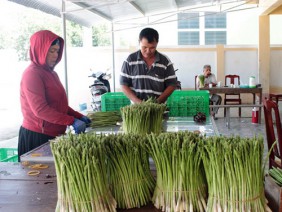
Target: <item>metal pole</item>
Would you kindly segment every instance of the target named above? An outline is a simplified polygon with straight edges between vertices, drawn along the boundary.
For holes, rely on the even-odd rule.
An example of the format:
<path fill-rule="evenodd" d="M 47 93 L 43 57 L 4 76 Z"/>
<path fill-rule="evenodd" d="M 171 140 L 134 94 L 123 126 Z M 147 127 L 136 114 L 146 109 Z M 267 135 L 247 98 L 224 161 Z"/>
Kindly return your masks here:
<path fill-rule="evenodd" d="M 66 42 L 67 44 L 66 39 L 66 26 L 65 9 L 65 4 L 64 0 L 62 0 L 62 11 L 61 15 L 62 19 L 63 37 L 64 41 L 65 41 L 63 58 L 64 64 L 65 80 L 65 88 L 67 97 L 68 99 L 68 81 L 67 64 L 67 53 Z"/>
<path fill-rule="evenodd" d="M 112 68 L 113 66 L 112 70 L 113 80 L 113 84 L 114 92 L 116 92 L 115 79 L 115 72 L 116 74 L 115 69 L 115 52 L 114 37 L 114 25 L 112 22 Z"/>

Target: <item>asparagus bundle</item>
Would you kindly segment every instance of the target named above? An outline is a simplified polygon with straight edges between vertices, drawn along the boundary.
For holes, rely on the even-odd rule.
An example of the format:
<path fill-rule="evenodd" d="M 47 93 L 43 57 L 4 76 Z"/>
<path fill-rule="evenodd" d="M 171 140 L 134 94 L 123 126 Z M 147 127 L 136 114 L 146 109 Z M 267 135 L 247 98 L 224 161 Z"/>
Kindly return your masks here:
<path fill-rule="evenodd" d="M 57 178 L 58 196 L 56 211 L 66 212 L 67 211 L 90 211 L 109 212 L 116 211 L 116 202 L 115 200 L 109 191 L 109 185 L 107 182 L 107 178 L 105 162 L 104 144 L 98 136 L 84 134 L 76 135 L 70 135 L 67 137 L 59 137 L 53 142 L 51 142 L 51 148 L 54 158 Z"/>
<path fill-rule="evenodd" d="M 207 211 L 265 211 L 266 204 L 265 201 L 263 181 L 264 176 L 263 165 L 263 148 L 264 150 L 263 138 L 247 138 L 233 137 L 229 138 L 225 137 L 208 137 L 208 138 L 200 142 L 203 161 L 208 185 L 209 195 L 207 207 Z"/>
<path fill-rule="evenodd" d="M 273 168 L 269 169 L 269 174 L 279 186 L 282 186 L 282 169 L 278 167 L 271 167 Z"/>
<path fill-rule="evenodd" d="M 123 123 L 123 131 L 126 133 L 134 133 L 145 134 L 153 132 L 158 134 L 162 131 L 162 127 L 163 113 L 164 113 L 166 109 L 166 105 L 165 104 L 161 104 L 153 103 L 151 99 L 147 100 L 149 101 L 143 101 L 142 103 L 138 104 L 129 105 L 121 108 L 122 117 Z"/>
<path fill-rule="evenodd" d="M 117 124 L 117 122 L 121 122 L 122 120 L 121 115 L 119 111 L 108 111 L 104 112 L 98 111 L 99 112 L 90 113 L 87 115 L 91 120 L 92 121 L 90 125 L 93 128 L 109 126 L 112 126 Z"/>
<path fill-rule="evenodd" d="M 199 140 L 204 139 L 200 136 L 201 135 L 186 131 L 188 132 L 168 133 L 162 133 L 157 136 L 153 134 L 148 135 L 148 142 L 147 147 L 156 165 L 157 177 L 156 186 L 152 200 L 156 208 L 160 209 L 163 211 L 180 211 L 205 211 L 207 195 L 206 184 L 203 165 L 201 161 L 201 154 L 198 148 L 198 144 Z"/>
<path fill-rule="evenodd" d="M 200 88 L 205 86 L 204 79 L 205 81 L 205 76 L 204 75 L 200 75 L 198 76 L 200 84 L 200 86 L 199 84 Z"/>
<path fill-rule="evenodd" d="M 144 142 L 146 138 L 139 135 L 133 135 L 129 134 L 125 135 L 117 134 L 119 135 L 113 135 L 113 134 L 106 137 L 104 141 L 106 143 L 107 151 L 107 157 L 108 175 L 112 193 L 117 202 L 117 208 L 127 208 L 140 207 L 147 204 L 150 200 L 152 195 L 153 190 L 155 186 L 155 181 L 150 171 L 149 160 L 148 154 L 144 148 Z"/>

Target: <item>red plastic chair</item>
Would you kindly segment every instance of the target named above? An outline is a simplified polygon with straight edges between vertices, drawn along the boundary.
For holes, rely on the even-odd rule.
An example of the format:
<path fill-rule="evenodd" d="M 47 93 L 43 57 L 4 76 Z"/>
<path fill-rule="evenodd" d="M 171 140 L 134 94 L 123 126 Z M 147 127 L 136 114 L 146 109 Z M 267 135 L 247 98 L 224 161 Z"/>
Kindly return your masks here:
<path fill-rule="evenodd" d="M 278 105 L 279 99 L 281 102 L 282 98 L 282 94 L 270 93 L 269 96 L 271 100 L 275 100 Z"/>
<path fill-rule="evenodd" d="M 279 111 L 277 103 L 271 100 L 271 99 L 266 98 L 263 100 L 264 112 L 265 122 L 266 134 L 267 138 L 268 150 L 270 150 L 274 142 L 277 140 L 277 144 L 275 145 L 273 149 L 270 153 L 269 162 L 269 168 L 273 167 L 277 167 L 282 168 L 281 161 L 282 140 L 282 133 L 280 117 Z"/>
<path fill-rule="evenodd" d="M 242 102 L 240 94 L 227 93 L 229 94 L 225 94 L 224 104 L 226 105 L 231 104 L 241 104 Z M 240 83 L 240 76 L 238 75 L 226 75 L 225 78 L 225 85 L 231 85 L 229 84 L 238 85 L 239 87 Z M 239 117 L 241 117 L 241 107 L 237 108 L 239 109 Z M 226 115 L 226 109 L 224 109 L 224 118 Z"/>

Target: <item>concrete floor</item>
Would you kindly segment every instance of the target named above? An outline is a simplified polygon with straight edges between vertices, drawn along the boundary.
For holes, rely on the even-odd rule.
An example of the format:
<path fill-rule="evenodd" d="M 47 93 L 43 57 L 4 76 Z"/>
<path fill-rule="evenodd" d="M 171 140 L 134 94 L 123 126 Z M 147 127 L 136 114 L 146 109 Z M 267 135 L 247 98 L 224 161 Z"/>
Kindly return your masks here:
<path fill-rule="evenodd" d="M 262 114 L 261 124 L 253 124 L 252 121 L 252 108 L 242 108 L 242 112 L 241 117 L 243 118 L 238 118 L 238 109 L 232 108 L 231 111 L 230 125 L 230 129 L 227 128 L 225 124 L 225 120 L 223 116 L 224 111 L 222 110 L 224 109 L 219 109 L 218 114 L 216 114 L 217 120 L 215 120 L 218 129 L 220 134 L 226 136 L 239 135 L 243 137 L 251 137 L 255 136 L 260 135 L 265 137 L 265 126 L 263 110 L 261 116 Z"/>

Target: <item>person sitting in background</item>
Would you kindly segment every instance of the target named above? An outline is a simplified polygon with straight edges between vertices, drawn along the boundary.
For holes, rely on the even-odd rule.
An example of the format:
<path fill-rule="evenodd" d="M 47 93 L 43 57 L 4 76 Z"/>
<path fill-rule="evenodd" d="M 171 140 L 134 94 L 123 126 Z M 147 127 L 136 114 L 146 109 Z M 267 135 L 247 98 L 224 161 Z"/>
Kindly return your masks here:
<path fill-rule="evenodd" d="M 68 104 L 67 96 L 64 88 L 57 74 L 54 70 L 55 66 L 60 62 L 63 54 L 64 40 L 60 37 L 52 32 L 47 30 L 42 30 L 33 34 L 30 39 L 30 51 L 29 51 L 31 63 L 30 64 L 23 73 L 20 85 L 20 97 L 21 109 L 23 116 L 23 123 L 19 130 L 18 147 L 19 162 L 21 155 L 39 146 L 60 135 L 64 134 L 68 125 L 72 125 L 76 134 L 86 131 L 85 130 L 86 126 L 90 124 L 91 120 L 87 117 L 72 109 Z"/>
<path fill-rule="evenodd" d="M 204 87 L 209 87 L 209 84 L 212 84 L 213 87 L 217 85 L 217 81 L 215 76 L 212 72 L 211 74 L 211 66 L 209 65 L 204 65 L 203 69 L 204 83 Z M 211 96 L 210 94 L 210 103 L 214 105 L 220 105 L 222 100 L 222 98 L 221 96 L 216 94 L 212 94 Z M 214 107 L 216 108 L 212 108 L 212 110 L 211 115 L 216 119 L 218 119 L 214 117 L 216 116 L 214 115 L 218 113 L 218 107 Z M 198 75 L 196 83 L 197 85 L 198 90 L 201 86 L 201 84 L 199 76 L 201 75 Z"/>
<path fill-rule="evenodd" d="M 140 32 L 139 37 L 140 50 L 129 55 L 129 56 L 123 64 L 121 71 L 120 79 L 120 83 L 122 90 L 129 99 L 134 103 L 139 103 L 150 98 L 156 98 L 157 103 L 164 103 L 167 99 L 172 93 L 175 89 L 177 84 L 177 80 L 173 66 L 171 62 L 168 57 L 160 53 L 156 49 L 158 44 L 159 38 L 159 34 L 155 29 L 149 28 L 145 28 Z"/>

